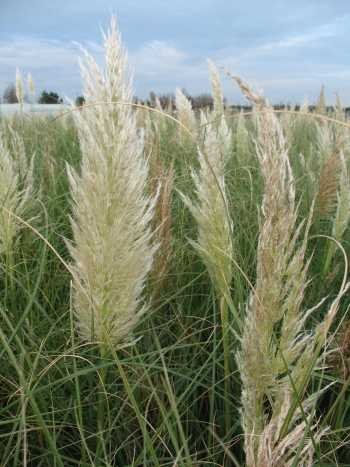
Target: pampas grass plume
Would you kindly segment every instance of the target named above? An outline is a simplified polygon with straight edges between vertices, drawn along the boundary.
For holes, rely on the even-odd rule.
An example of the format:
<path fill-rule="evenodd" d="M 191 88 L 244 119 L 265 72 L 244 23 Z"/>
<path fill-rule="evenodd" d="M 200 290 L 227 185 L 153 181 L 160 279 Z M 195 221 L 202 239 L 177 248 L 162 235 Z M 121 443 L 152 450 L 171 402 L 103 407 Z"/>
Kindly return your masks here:
<path fill-rule="evenodd" d="M 18 102 L 22 105 L 24 101 L 24 89 L 22 77 L 19 69 L 17 67 L 16 72 L 16 77 L 15 81 L 16 95 Z"/>
<path fill-rule="evenodd" d="M 331 305 L 323 321 L 311 332 L 305 333 L 305 322 L 313 310 L 302 311 L 301 307 L 307 283 L 307 272 L 309 261 L 305 260 L 307 241 L 312 215 L 307 223 L 304 236 L 299 245 L 302 224 L 297 226 L 297 214 L 295 204 L 295 184 L 288 157 L 287 147 L 280 123 L 267 101 L 250 90 L 249 86 L 240 79 L 236 79 L 242 91 L 258 109 L 258 127 L 257 152 L 264 181 L 264 192 L 262 204 L 262 222 L 260 228 L 257 256 L 257 275 L 255 289 L 249 300 L 238 361 L 243 386 L 242 397 L 242 420 L 245 436 L 246 466 L 251 467 L 312 466 L 315 446 L 326 431 L 319 428 L 315 420 L 314 405 L 320 394 L 318 388 L 307 397 L 306 392 L 314 366 L 320 364 L 320 353 L 326 341 L 328 331 L 337 312 L 341 296 L 346 292 L 348 285 L 343 286 L 338 296 Z M 307 429 L 309 438 L 304 438 Z"/>
<path fill-rule="evenodd" d="M 87 52 L 81 65 L 86 105 L 81 112 L 74 112 L 82 153 L 81 171 L 68 170 L 73 202 L 72 228 L 74 241 L 69 247 L 73 260 L 73 303 L 79 332 L 82 338 L 89 341 L 96 340 L 102 344 L 116 346 L 122 341 L 128 338 L 146 308 L 141 297 L 147 275 L 151 268 L 156 247 L 153 242 L 150 225 L 152 221 L 155 199 L 146 195 L 148 175 L 148 165 L 143 153 L 143 140 L 136 127 L 136 114 L 130 105 L 132 101 L 132 83 L 127 64 L 127 59 L 114 18 L 104 39 L 106 70 L 102 70 Z"/>
<path fill-rule="evenodd" d="M 8 126 L 6 136 L 4 127 L 0 129 L 0 253 L 12 254 L 17 236 L 22 226 L 17 217 L 24 217 L 29 207 L 34 190 L 33 185 L 33 159 L 29 162 L 26 156 L 23 140 L 15 130 Z"/>
<path fill-rule="evenodd" d="M 33 79 L 31 73 L 28 73 L 27 78 L 27 84 L 30 96 L 34 102 L 36 92 L 34 80 Z"/>
<path fill-rule="evenodd" d="M 177 112 L 177 118 L 181 124 L 178 128 L 179 136 L 182 143 L 190 142 L 191 143 L 196 140 L 197 134 L 197 123 L 195 114 L 192 108 L 191 102 L 189 100 L 180 89 L 176 88 L 175 101 Z M 191 134 L 193 137 L 191 142 Z"/>

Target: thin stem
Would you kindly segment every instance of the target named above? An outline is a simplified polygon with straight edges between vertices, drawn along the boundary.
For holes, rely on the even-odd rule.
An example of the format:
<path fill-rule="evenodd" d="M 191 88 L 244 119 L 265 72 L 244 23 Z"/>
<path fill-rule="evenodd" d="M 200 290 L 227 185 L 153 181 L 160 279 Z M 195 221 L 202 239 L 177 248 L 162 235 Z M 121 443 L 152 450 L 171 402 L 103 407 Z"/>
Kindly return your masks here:
<path fill-rule="evenodd" d="M 230 428 L 231 423 L 230 410 L 229 398 L 230 380 L 230 357 L 229 332 L 228 309 L 227 303 L 223 295 L 220 300 L 220 307 L 221 323 L 223 344 L 224 364 L 224 408 L 225 430 L 228 435 Z"/>
<path fill-rule="evenodd" d="M 106 457 L 104 438 L 103 436 L 105 427 L 106 398 L 105 391 L 105 386 L 107 378 L 107 368 L 103 366 L 99 371 L 99 387 L 97 405 L 97 419 L 98 437 L 98 441 L 96 453 L 96 459 L 98 460 L 102 451 Z M 104 363 L 106 359 L 107 355 L 107 350 L 105 345 L 101 344 L 100 347 L 100 358 L 102 363 Z"/>

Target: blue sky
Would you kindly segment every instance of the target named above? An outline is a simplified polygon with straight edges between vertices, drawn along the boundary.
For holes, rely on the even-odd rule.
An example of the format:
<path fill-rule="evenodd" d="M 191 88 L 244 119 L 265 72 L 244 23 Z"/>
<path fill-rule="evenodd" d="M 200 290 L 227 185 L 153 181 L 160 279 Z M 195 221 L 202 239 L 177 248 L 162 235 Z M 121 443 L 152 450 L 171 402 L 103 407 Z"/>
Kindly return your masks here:
<path fill-rule="evenodd" d="M 39 90 L 45 88 L 73 98 L 80 93 L 80 79 L 77 58 L 80 54 L 79 43 L 102 60 L 101 28 L 107 27 L 111 13 L 116 15 L 134 72 L 135 93 L 143 98 L 152 90 L 156 92 L 172 92 L 177 87 L 184 88 L 191 93 L 207 92 L 209 88 L 206 59 L 210 58 L 219 66 L 241 76 L 266 93 L 271 102 L 299 102 L 307 98 L 311 102 L 316 99 L 321 85 L 325 84 L 328 101 L 333 103 L 335 92 L 339 92 L 344 103 L 350 105 L 350 39 L 348 26 L 350 21 L 350 0 L 344 0 L 186 0 L 0 0 L 0 96 L 6 86 L 14 80 L 16 65 L 25 74 L 30 71 Z M 231 102 L 242 102 L 239 92 L 224 75 L 223 82 L 225 94 Z"/>

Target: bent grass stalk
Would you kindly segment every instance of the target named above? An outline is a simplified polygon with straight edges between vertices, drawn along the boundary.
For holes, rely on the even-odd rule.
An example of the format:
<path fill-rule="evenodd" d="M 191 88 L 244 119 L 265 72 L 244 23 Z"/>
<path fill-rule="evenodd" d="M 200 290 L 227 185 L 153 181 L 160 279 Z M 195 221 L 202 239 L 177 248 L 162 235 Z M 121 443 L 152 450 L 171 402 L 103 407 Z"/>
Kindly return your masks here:
<path fill-rule="evenodd" d="M 305 287 L 307 266 L 304 265 L 304 260 L 308 228 L 301 247 L 296 250 L 296 242 L 300 234 L 300 227 L 296 228 L 296 213 L 294 205 L 295 194 L 294 181 L 288 158 L 286 145 L 280 125 L 271 109 L 262 96 L 253 93 L 247 84 L 236 78 L 237 82 L 243 93 L 258 108 L 257 129 L 258 127 L 257 153 L 264 181 L 264 192 L 262 204 L 262 222 L 260 229 L 257 258 L 257 275 L 255 291 L 248 304 L 238 363 L 243 385 L 242 400 L 242 419 L 245 437 L 245 448 L 247 467 L 255 467 L 289 465 L 291 459 L 290 451 L 299 438 L 299 433 L 304 422 L 298 422 L 298 416 L 295 420 L 295 426 L 281 442 L 277 441 L 280 435 L 279 428 L 291 403 L 289 376 L 290 369 L 303 350 L 306 342 L 304 337 L 297 344 L 297 337 L 306 319 L 298 314 Z M 287 364 L 287 376 L 283 376 Z"/>
<path fill-rule="evenodd" d="M 290 168 L 285 141 L 278 120 L 264 98 L 253 93 L 245 82 L 235 78 L 245 96 L 259 109 L 257 152 L 265 183 L 262 210 L 263 219 L 259 235 L 256 289 L 248 304 L 241 350 L 238 360 L 243 385 L 242 402 L 242 416 L 245 439 L 246 462 L 248 467 L 307 466 L 312 464 L 317 445 L 326 430 L 319 430 L 314 419 L 314 407 L 320 393 L 320 388 L 306 398 L 306 392 L 315 366 L 319 361 L 319 356 L 326 339 L 329 328 L 337 312 L 340 300 L 349 286 L 344 281 L 338 297 L 331 305 L 325 318 L 311 334 L 305 334 L 304 329 L 306 320 L 315 308 L 301 314 L 301 306 L 307 282 L 308 261 L 304 263 L 305 254 L 312 214 L 309 219 L 301 246 L 296 246 L 302 225 L 296 226 L 295 192 L 293 175 Z M 311 439 L 307 441 L 303 433 L 306 429 Z"/>

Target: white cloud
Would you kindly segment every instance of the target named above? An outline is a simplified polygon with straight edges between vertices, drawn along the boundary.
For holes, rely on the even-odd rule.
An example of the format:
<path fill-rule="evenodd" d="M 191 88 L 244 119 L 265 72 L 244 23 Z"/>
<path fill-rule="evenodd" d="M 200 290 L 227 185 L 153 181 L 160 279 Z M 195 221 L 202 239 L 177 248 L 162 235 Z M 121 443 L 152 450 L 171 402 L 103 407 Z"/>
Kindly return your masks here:
<path fill-rule="evenodd" d="M 217 65 L 243 77 L 265 90 L 271 101 L 288 99 L 292 96 L 300 100 L 307 94 L 312 98 L 323 82 L 330 91 L 337 90 L 342 91 L 350 73 L 343 64 L 330 53 L 325 55 L 324 50 L 332 51 L 345 50 L 336 46 L 342 43 L 348 18 L 342 17 L 331 22 L 298 34 L 290 33 L 257 46 L 237 44 L 213 51 L 210 57 Z M 37 37 L 16 36 L 10 39 L 0 41 L 0 95 L 7 84 L 14 81 L 15 71 L 17 66 L 25 73 L 30 72 L 33 76 L 38 90 L 45 88 L 73 98 L 81 91 L 81 82 L 78 64 L 78 58 L 81 54 L 80 46 L 72 41 L 54 40 Z M 157 92 L 173 92 L 176 87 L 184 87 L 191 93 L 207 92 L 209 88 L 206 54 L 199 52 L 191 52 L 178 42 L 165 40 L 151 40 L 129 50 L 129 59 L 135 74 L 136 94 L 143 97 L 153 90 Z M 223 76 L 223 85 L 225 96 L 234 101 L 242 100 L 239 91 Z M 83 44 L 97 59 L 99 64 L 103 59 L 103 48 L 99 42 L 87 41 Z"/>
<path fill-rule="evenodd" d="M 152 90 L 160 93 L 167 92 L 174 92 L 176 87 L 184 87 L 191 93 L 201 92 L 206 89 L 208 85 L 207 68 L 205 57 L 196 58 L 172 43 L 165 41 L 153 40 L 146 43 L 137 49 L 133 50 L 130 54 L 130 61 L 135 71 L 135 79 L 136 91 L 140 96 L 145 97 Z"/>
<path fill-rule="evenodd" d="M 66 43 L 61 41 L 40 39 L 24 37 L 18 37 L 10 41 L 0 41 L 0 65 L 9 67 L 18 65 L 25 68 L 38 69 L 49 68 L 76 64 L 77 48 L 70 42 Z"/>
<path fill-rule="evenodd" d="M 224 66 L 232 67 L 250 65 L 256 66 L 258 61 L 265 58 L 278 60 L 279 64 L 286 64 L 290 63 L 290 54 L 300 54 L 299 59 L 299 64 L 301 64 L 307 52 L 312 53 L 313 59 L 311 60 L 315 63 L 315 52 L 322 50 L 324 44 L 329 45 L 332 40 L 337 40 L 347 33 L 347 22 L 350 18 L 350 16 L 343 16 L 337 18 L 331 22 L 323 24 L 317 27 L 301 33 L 289 34 L 284 37 L 280 37 L 257 46 L 250 46 L 238 48 L 234 47 L 230 47 L 217 51 L 217 56 L 220 62 Z"/>
<path fill-rule="evenodd" d="M 337 34 L 335 30 L 327 25 L 327 26 L 317 30 L 302 34 L 292 36 L 279 40 L 270 42 L 256 48 L 255 51 L 273 51 L 276 49 L 283 49 L 296 47 L 314 43 L 326 38 L 335 37 Z"/>
<path fill-rule="evenodd" d="M 16 37 L 7 41 L 0 41 L 0 67 L 2 71 L 0 81 L 0 91 L 9 83 L 14 81 L 16 67 L 19 67 L 24 74 L 31 73 L 38 89 L 45 87 L 65 93 L 67 89 L 72 88 L 72 94 L 77 92 L 77 88 L 79 77 L 79 73 L 77 61 L 78 49 L 72 42 L 68 42 L 29 37 Z"/>
<path fill-rule="evenodd" d="M 48 88 L 72 97 L 80 92 L 81 86 L 78 58 L 82 56 L 82 48 L 86 48 L 95 58 L 99 64 L 103 62 L 103 47 L 98 43 L 91 41 L 81 44 L 71 41 L 62 41 L 30 37 L 19 36 L 6 41 L 0 41 L 0 67 L 2 71 L 0 79 L 0 96 L 6 86 L 14 81 L 16 66 L 25 74 L 31 72 L 38 89 Z M 184 78 L 193 79 L 198 69 L 187 62 L 190 58 L 188 54 L 166 41 L 153 40 L 130 52 L 129 54 L 130 63 L 135 72 L 136 82 L 139 88 L 137 92 L 144 92 L 144 84 L 149 87 L 144 93 L 148 93 L 150 89 L 157 89 L 162 82 L 167 91 L 172 91 L 174 86 L 181 86 Z"/>
<path fill-rule="evenodd" d="M 188 58 L 187 54 L 167 42 L 156 40 L 154 40 L 147 43 L 132 53 L 130 55 L 131 62 L 139 75 L 144 74 L 144 75 L 153 76 L 164 73 L 166 74 L 174 71 L 178 71 L 182 66 L 186 66 L 186 59 Z"/>

